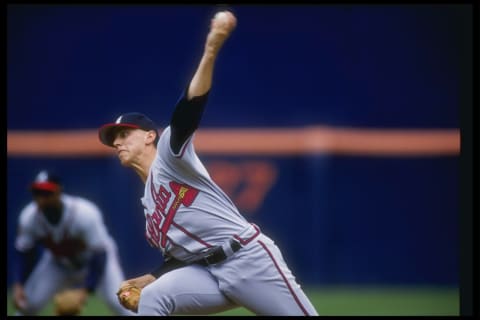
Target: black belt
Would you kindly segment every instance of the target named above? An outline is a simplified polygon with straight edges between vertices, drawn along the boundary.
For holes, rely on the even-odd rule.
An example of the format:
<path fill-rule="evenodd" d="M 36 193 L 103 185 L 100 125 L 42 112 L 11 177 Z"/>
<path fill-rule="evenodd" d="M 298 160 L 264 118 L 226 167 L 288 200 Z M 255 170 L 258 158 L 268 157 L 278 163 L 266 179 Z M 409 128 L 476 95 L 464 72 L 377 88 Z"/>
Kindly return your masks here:
<path fill-rule="evenodd" d="M 222 247 L 218 247 L 211 252 L 207 255 L 199 260 L 192 262 L 186 263 L 188 262 L 181 261 L 171 257 L 165 260 L 163 264 L 158 268 L 149 272 L 156 278 L 168 272 L 188 265 L 194 263 L 204 266 L 206 266 L 218 263 L 224 261 L 227 257 Z M 238 241 L 231 239 L 230 242 L 230 246 L 233 252 L 237 251 L 242 247 Z"/>
<path fill-rule="evenodd" d="M 223 261 L 228 257 L 225 253 L 222 247 L 218 247 L 204 257 L 194 262 L 203 266 L 206 266 L 216 264 Z M 237 241 L 232 239 L 231 241 L 230 239 L 230 247 L 234 253 L 235 252 L 237 251 L 241 248 L 241 244 Z"/>

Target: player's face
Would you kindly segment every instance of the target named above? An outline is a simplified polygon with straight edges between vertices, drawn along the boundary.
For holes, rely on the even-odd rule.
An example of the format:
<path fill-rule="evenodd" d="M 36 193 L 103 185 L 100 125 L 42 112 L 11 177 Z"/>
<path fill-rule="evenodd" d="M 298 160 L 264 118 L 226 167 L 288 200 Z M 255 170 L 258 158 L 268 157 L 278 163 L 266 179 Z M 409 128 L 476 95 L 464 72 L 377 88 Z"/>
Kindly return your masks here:
<path fill-rule="evenodd" d="M 133 164 L 138 162 L 143 153 L 145 146 L 145 136 L 147 132 L 143 130 L 138 129 L 124 128 L 120 128 L 115 134 L 115 138 L 113 144 L 117 152 L 117 155 L 122 165 L 129 166 Z"/>
<path fill-rule="evenodd" d="M 33 198 L 39 209 L 45 216 L 50 222 L 55 223 L 59 221 L 62 212 L 61 195 L 60 191 L 50 192 L 52 191 L 33 190 L 32 193 Z"/>
<path fill-rule="evenodd" d="M 60 200 L 60 196 L 59 192 L 48 191 L 38 190 L 33 190 L 32 192 L 32 196 L 35 202 L 40 209 L 58 204 Z"/>

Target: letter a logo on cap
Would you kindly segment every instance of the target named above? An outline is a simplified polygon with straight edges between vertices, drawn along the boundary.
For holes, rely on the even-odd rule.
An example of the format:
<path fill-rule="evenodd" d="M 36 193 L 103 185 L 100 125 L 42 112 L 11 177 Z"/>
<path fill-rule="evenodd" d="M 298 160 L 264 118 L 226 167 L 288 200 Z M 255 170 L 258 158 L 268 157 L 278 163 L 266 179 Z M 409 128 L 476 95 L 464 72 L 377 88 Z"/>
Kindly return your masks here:
<path fill-rule="evenodd" d="M 122 115 L 118 117 L 115 122 L 117 124 L 121 122 L 123 115 Z"/>
<path fill-rule="evenodd" d="M 46 182 L 48 179 L 48 175 L 46 171 L 41 171 L 37 176 L 35 180 L 35 182 Z"/>

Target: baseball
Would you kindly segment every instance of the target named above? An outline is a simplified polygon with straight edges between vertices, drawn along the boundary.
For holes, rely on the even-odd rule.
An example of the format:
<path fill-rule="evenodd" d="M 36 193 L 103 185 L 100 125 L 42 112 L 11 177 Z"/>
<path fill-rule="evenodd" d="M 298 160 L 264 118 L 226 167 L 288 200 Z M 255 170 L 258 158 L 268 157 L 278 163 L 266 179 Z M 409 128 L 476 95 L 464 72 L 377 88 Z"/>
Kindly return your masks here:
<path fill-rule="evenodd" d="M 228 14 L 225 12 L 219 12 L 215 14 L 215 20 L 219 21 L 223 21 L 224 22 L 228 21 Z"/>

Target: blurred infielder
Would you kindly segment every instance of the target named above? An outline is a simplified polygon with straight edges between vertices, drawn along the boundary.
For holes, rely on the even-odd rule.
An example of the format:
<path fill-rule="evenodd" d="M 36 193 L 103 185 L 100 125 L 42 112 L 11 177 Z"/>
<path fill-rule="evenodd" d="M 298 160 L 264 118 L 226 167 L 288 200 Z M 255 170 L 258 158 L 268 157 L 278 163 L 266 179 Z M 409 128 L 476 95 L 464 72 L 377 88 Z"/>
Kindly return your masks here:
<path fill-rule="evenodd" d="M 49 302 L 56 293 L 68 288 L 75 288 L 76 298 L 81 306 L 86 300 L 89 293 L 97 292 L 116 315 L 135 315 L 130 311 L 125 309 L 119 302 L 115 294 L 124 277 L 117 255 L 117 247 L 107 230 L 100 210 L 95 204 L 84 198 L 63 193 L 59 178 L 51 172 L 42 170 L 31 185 L 33 200 L 20 213 L 15 244 L 15 279 L 13 289 L 13 296 L 18 315 L 35 315 Z M 35 256 L 37 245 L 43 245 L 44 249 L 40 259 L 36 261 Z"/>
<path fill-rule="evenodd" d="M 138 311 L 138 315 L 210 314 L 241 306 L 259 315 L 317 315 L 316 311 L 285 262 L 279 249 L 256 225 L 250 223 L 242 216 L 229 198 L 215 183 L 197 156 L 193 143 L 194 132 L 198 127 L 212 82 L 214 63 L 221 47 L 236 25 L 236 18 L 230 11 L 222 11 L 212 19 L 203 54 L 193 78 L 178 101 L 169 124 L 159 137 L 156 124 L 142 113 L 129 113 L 119 116 L 114 123 L 105 124 L 99 130 L 99 139 L 106 145 L 114 148 L 122 165 L 133 168 L 145 184 L 144 195 L 141 199 L 146 220 L 146 240 L 163 253 L 165 263 L 156 270 L 139 277 L 125 281 L 118 292 L 119 299 L 125 307 Z"/>

